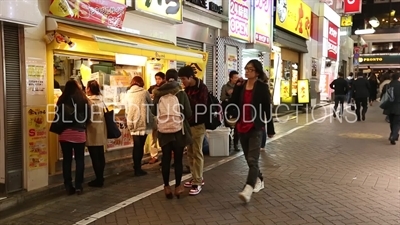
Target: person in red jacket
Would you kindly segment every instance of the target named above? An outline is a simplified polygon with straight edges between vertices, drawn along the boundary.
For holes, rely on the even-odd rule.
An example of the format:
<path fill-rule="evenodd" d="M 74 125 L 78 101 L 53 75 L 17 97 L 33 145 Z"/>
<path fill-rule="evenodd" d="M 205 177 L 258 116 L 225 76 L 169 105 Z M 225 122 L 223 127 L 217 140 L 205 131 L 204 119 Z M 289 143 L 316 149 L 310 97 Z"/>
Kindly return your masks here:
<path fill-rule="evenodd" d="M 239 194 L 240 199 L 246 203 L 250 201 L 253 192 L 258 192 L 264 188 L 264 184 L 263 177 L 260 171 L 258 163 L 260 155 L 260 151 L 263 129 L 265 129 L 265 123 L 267 123 L 267 134 L 270 139 L 275 135 L 271 109 L 271 98 L 268 85 L 264 81 L 266 76 L 261 62 L 257 60 L 251 60 L 246 64 L 245 71 L 245 75 L 248 80 L 247 81 L 240 79 L 236 84 L 229 103 L 238 107 L 230 107 L 232 108 L 239 108 L 240 113 L 238 121 L 236 125 L 245 158 L 249 167 L 249 171 L 245 187 Z"/>

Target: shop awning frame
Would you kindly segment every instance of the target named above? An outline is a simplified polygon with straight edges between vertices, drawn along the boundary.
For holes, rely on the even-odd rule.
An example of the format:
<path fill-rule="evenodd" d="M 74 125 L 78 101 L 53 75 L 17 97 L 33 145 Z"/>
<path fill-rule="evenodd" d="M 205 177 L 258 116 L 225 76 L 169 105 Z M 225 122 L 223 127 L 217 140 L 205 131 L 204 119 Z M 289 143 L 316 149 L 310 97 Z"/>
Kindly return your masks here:
<path fill-rule="evenodd" d="M 132 36 L 118 34 L 110 32 L 68 25 L 59 22 L 57 31 L 70 36 L 73 42 L 75 38 L 81 38 L 85 39 L 87 43 L 91 41 L 92 45 L 97 45 L 96 52 L 102 52 L 126 54 L 142 56 L 150 58 L 154 58 L 195 63 L 201 63 L 204 61 L 206 53 L 200 51 L 178 47 L 171 43 L 171 44 L 144 39 Z"/>

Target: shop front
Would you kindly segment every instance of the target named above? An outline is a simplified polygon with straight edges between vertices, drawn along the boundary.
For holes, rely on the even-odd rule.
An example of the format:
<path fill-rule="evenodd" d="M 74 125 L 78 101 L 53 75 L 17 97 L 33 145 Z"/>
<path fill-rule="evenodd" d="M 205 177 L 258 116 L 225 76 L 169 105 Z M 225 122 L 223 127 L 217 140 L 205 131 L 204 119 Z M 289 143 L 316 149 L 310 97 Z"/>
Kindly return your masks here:
<path fill-rule="evenodd" d="M 210 91 L 211 91 L 215 94 L 217 91 L 215 71 L 216 64 L 215 63 L 216 38 L 220 29 L 222 28 L 222 23 L 228 21 L 228 17 L 222 14 L 222 6 L 218 5 L 221 1 L 214 0 L 206 1 L 201 1 L 185 0 L 183 10 L 184 8 L 183 23 L 177 26 L 177 46 L 184 48 L 194 49 L 207 52 L 208 56 L 207 65 L 201 69 L 200 65 L 191 63 L 190 64 L 195 70 L 198 77 L 204 81 Z M 186 64 L 183 62 L 178 62 L 178 69 Z"/>
<path fill-rule="evenodd" d="M 154 74 L 160 71 L 164 72 L 171 68 L 176 68 L 176 62 L 194 63 L 204 67 L 207 62 L 207 52 L 177 47 L 169 37 L 175 36 L 175 25 L 182 22 L 182 14 L 168 14 L 168 23 L 157 21 L 152 13 L 152 19 L 146 18 L 148 8 L 138 4 L 131 8 L 119 3 L 107 1 L 101 2 L 96 1 L 83 3 L 94 12 L 89 18 L 75 18 L 65 14 L 59 14 L 57 0 L 53 0 L 49 8 L 51 16 L 46 17 L 38 28 L 29 31 L 35 35 L 35 40 L 29 42 L 36 51 L 36 55 L 29 63 L 35 72 L 29 77 L 30 83 L 42 84 L 43 88 L 29 88 L 30 95 L 36 97 L 43 96 L 46 102 L 31 109 L 30 113 L 32 122 L 28 126 L 39 126 L 36 121 L 44 120 L 46 139 L 45 144 L 33 138 L 31 144 L 41 150 L 41 154 L 32 154 L 28 159 L 33 162 L 28 165 L 31 171 L 35 171 L 36 176 L 31 176 L 30 180 L 32 184 L 30 189 L 35 189 L 52 184 L 60 183 L 62 167 L 62 157 L 57 135 L 48 132 L 48 127 L 54 116 L 54 104 L 63 91 L 65 82 L 71 79 L 77 79 L 85 87 L 88 80 L 97 80 L 100 84 L 105 104 L 109 110 L 114 110 L 116 122 L 121 130 L 122 136 L 117 139 L 109 139 L 106 148 L 107 171 L 131 169 L 131 154 L 133 143 L 130 133 L 127 129 L 123 99 L 132 77 L 140 76 L 145 80 L 145 89 L 154 83 Z M 147 31 L 159 27 L 164 27 L 171 26 L 171 29 L 159 31 L 165 34 L 166 39 L 160 38 L 157 34 L 153 35 Z M 141 15 L 125 11 L 137 9 L 142 6 Z M 140 27 L 144 24 L 150 28 L 142 34 Z M 109 8 L 113 10 L 95 11 L 102 3 L 101 8 Z M 87 170 L 86 176 L 91 176 L 93 170 Z M 48 116 L 40 117 L 44 109 Z M 86 167 L 91 165 L 88 157 Z M 124 28 L 126 23 L 130 25 L 129 29 Z M 131 26 L 138 23 L 138 27 Z M 147 147 L 145 153 L 149 152 Z M 183 12 L 180 7 L 179 12 Z"/>
<path fill-rule="evenodd" d="M 332 99 L 332 95 L 333 91 L 329 86 L 332 81 L 337 78 L 338 71 L 341 64 L 339 47 L 341 42 L 340 43 L 340 38 L 339 29 L 341 22 L 341 18 L 331 7 L 326 4 L 320 3 L 319 6 L 320 11 L 318 21 L 319 19 L 319 37 L 322 37 L 322 44 L 318 50 L 318 55 L 321 60 L 321 64 L 319 80 L 320 98 L 321 101 L 328 101 Z"/>
<path fill-rule="evenodd" d="M 295 104 L 309 104 L 309 85 L 306 74 L 302 70 L 302 64 L 303 56 L 308 50 L 306 41 L 310 38 L 311 32 L 312 12 L 310 7 L 300 0 L 289 0 L 287 4 L 281 5 L 279 1 L 276 6 L 275 21 L 275 26 L 273 38 L 273 51 L 271 64 L 273 67 L 271 70 L 271 79 L 274 84 L 273 91 L 273 99 L 274 105 L 285 105 L 285 107 L 279 107 L 277 111 L 284 110 L 288 110 L 292 108 L 290 105 Z"/>
<path fill-rule="evenodd" d="M 27 84 L 23 81 L 26 76 L 25 48 L 24 39 L 25 41 L 24 27 L 36 26 L 40 21 L 40 14 L 37 9 L 37 1 L 27 1 L 16 4 L 12 1 L 0 1 L 0 72 L 1 76 L 0 83 L 0 122 L 0 130 L 0 201 L 7 194 L 25 189 L 27 185 L 27 170 L 25 155 L 26 149 L 24 143 L 28 136 L 28 132 L 25 132 L 26 124 L 25 106 L 30 104 L 25 97 L 25 88 Z"/>

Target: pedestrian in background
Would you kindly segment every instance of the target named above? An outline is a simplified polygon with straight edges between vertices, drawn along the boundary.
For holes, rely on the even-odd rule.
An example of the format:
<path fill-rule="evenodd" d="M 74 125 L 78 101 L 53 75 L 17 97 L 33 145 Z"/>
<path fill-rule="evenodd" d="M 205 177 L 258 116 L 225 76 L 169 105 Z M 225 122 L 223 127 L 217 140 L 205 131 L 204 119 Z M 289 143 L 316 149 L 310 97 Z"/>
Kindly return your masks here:
<path fill-rule="evenodd" d="M 364 75 L 361 71 L 357 73 L 357 79 L 353 81 L 352 85 L 353 97 L 355 99 L 356 105 L 356 109 L 357 121 L 365 121 L 368 108 L 368 98 L 370 95 L 370 85 L 367 79 L 363 77 L 365 76 Z M 361 108 L 362 106 L 362 110 L 361 112 Z"/>
<path fill-rule="evenodd" d="M 371 107 L 375 101 L 376 101 L 378 92 L 379 82 L 375 74 L 371 74 L 368 81 L 369 81 L 370 88 L 370 92 L 369 101 Z"/>
<path fill-rule="evenodd" d="M 383 90 L 383 94 L 387 91 L 389 87 L 393 88 L 394 100 L 390 105 L 388 108 L 384 109 L 384 114 L 388 116 L 389 117 L 390 127 L 390 133 L 389 140 L 392 145 L 395 145 L 399 138 L 400 122 L 400 83 L 399 78 L 400 80 L 400 73 L 396 73 L 392 75 L 392 77 L 391 82 L 384 87 Z"/>
<path fill-rule="evenodd" d="M 336 117 L 337 117 L 337 110 L 339 103 L 340 105 L 340 109 L 339 116 L 340 118 L 343 114 L 344 108 L 344 104 L 346 97 L 347 94 L 349 90 L 348 83 L 344 78 L 344 74 L 340 72 L 338 74 L 338 78 L 331 82 L 330 87 L 332 89 L 334 89 L 334 96 L 335 94 L 334 102 L 335 100 L 333 116 Z"/>

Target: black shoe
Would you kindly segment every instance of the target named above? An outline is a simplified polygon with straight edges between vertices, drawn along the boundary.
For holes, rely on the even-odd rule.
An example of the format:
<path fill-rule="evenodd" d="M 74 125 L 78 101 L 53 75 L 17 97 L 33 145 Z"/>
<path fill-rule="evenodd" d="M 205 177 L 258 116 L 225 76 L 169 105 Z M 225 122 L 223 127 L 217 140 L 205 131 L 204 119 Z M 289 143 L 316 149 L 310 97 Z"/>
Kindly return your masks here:
<path fill-rule="evenodd" d="M 392 145 L 396 145 L 396 141 L 394 140 L 390 140 L 390 144 Z"/>
<path fill-rule="evenodd" d="M 76 189 L 73 187 L 68 188 L 66 189 L 67 195 L 72 195 L 76 193 Z"/>
<path fill-rule="evenodd" d="M 147 175 L 147 172 L 141 169 L 134 172 L 135 177 L 136 176 L 143 176 Z"/>
<path fill-rule="evenodd" d="M 96 179 L 97 180 L 90 181 L 88 184 L 89 187 L 103 187 L 104 183 L 105 182 L 100 181 Z"/>
<path fill-rule="evenodd" d="M 362 114 L 362 120 L 365 121 L 366 117 L 366 115 L 364 114 Z"/>

